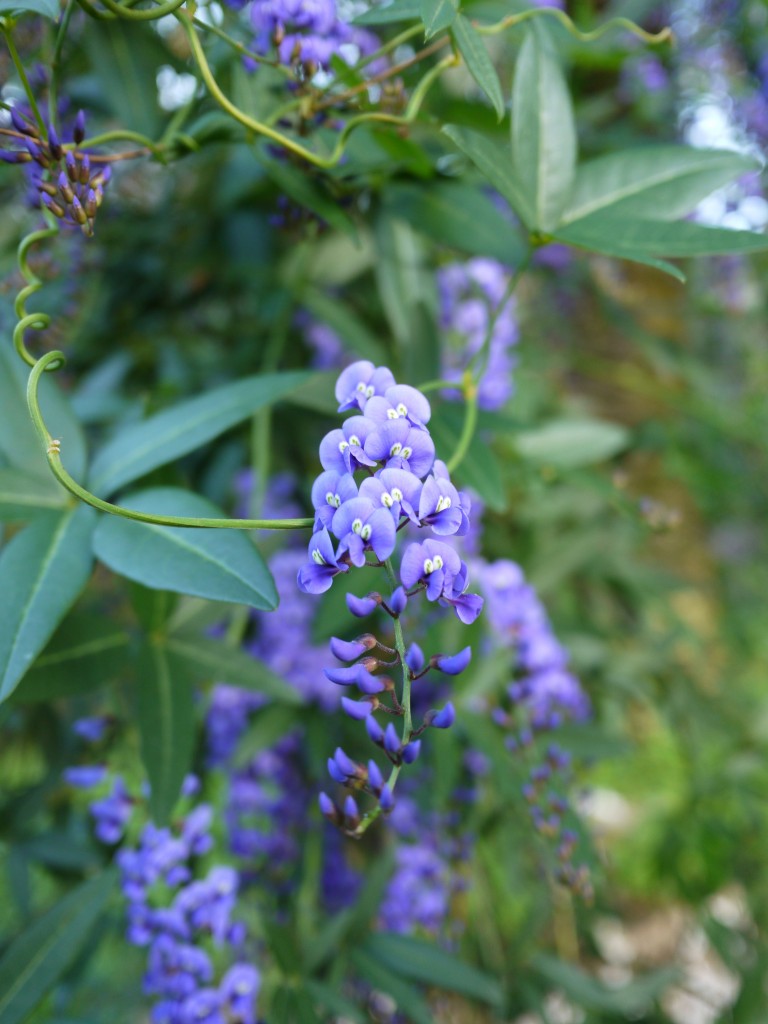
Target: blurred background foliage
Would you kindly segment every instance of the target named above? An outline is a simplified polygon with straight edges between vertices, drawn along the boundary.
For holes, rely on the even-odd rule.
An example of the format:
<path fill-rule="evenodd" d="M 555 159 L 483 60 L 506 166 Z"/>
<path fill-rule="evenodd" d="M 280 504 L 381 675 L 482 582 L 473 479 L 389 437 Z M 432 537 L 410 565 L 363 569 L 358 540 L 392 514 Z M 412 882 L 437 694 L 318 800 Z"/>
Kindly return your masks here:
<path fill-rule="evenodd" d="M 485 479 L 484 554 L 519 562 L 538 591 L 594 707 L 592 721 L 563 729 L 560 740 L 579 760 L 573 795 L 589 852 L 595 899 L 584 901 L 546 881 L 540 845 L 519 790 L 525 774 L 503 751 L 468 825 L 478 836 L 451 914 L 462 927 L 450 947 L 504 989 L 499 1001 L 441 992 L 429 967 L 413 972 L 435 1022 L 653 1022 L 757 1024 L 768 1016 L 768 886 L 767 534 L 768 362 L 764 255 L 686 261 L 684 286 L 650 268 L 582 253 L 543 249 L 520 283 L 515 303 L 519 330 L 514 396 L 500 413 L 480 414 L 480 436 L 495 456 Z M 505 133 L 462 69 L 445 74 L 429 103 L 430 118 L 403 132 L 367 127 L 354 136 L 347 160 L 329 175 L 304 174 L 301 186 L 262 149 L 243 144 L 240 129 L 211 121 L 212 140 L 166 166 L 141 160 L 119 167 L 92 240 L 65 233 L 34 256 L 45 285 L 36 301 L 55 318 L 45 342 L 68 352 L 61 380 L 95 452 L 123 425 L 245 375 L 311 366 L 317 355 L 307 340 L 307 318 L 331 324 L 350 354 L 385 363 L 412 385 L 436 376 L 441 348 L 435 268 L 478 254 L 504 260 L 503 236 L 449 238 L 415 210 L 426 184 L 449 189 L 468 166 L 435 126 L 448 121 Z M 768 135 L 768 13 L 760 2 L 608 3 L 574 0 L 567 11 L 584 28 L 616 11 L 654 31 L 672 22 L 678 46 L 649 50 L 620 33 L 586 45 L 556 32 L 573 91 L 582 159 L 644 142 L 689 141 L 761 153 Z M 107 857 L 92 839 L 82 803 L 60 783 L 60 772 L 80 755 L 69 722 L 97 711 L 115 716 L 109 763 L 140 779 L 132 712 L 135 663 L 120 656 L 107 688 L 45 702 L 24 698 L 36 669 L 0 713 L 2 812 L 0 931 L 8 942 Z M 64 71 L 68 101 L 104 126 L 121 123 L 156 137 L 165 122 L 157 67 L 184 72 L 187 54 L 181 32 L 75 22 Z M 182 485 L 231 510 L 237 501 L 235 481 L 262 445 L 261 477 L 290 468 L 297 476 L 305 507 L 319 439 L 331 425 L 333 374 L 325 374 L 293 401 L 147 477 L 149 485 Z M 142 1020 L 142 954 L 122 939 L 121 907 L 114 899 L 88 945 L 29 1019 L 83 1022 Z M 3 330 L 11 328 L 10 302 L 20 283 L 14 267 L 14 246 L 38 216 L 25 207 L 16 168 L 0 170 Z M 702 203 L 702 218 L 727 226 L 761 230 L 768 217 L 757 174 Z M 76 614 L 109 616 L 129 633 L 137 628 L 129 588 L 101 567 Z M 617 425 L 608 450 L 536 433 L 584 417 Z M 220 77 L 245 109 L 265 84 L 213 43 Z M 352 855 L 374 881 L 360 920 L 375 913 L 384 838 L 374 836 Z M 304 707 L 309 778 L 320 779 L 322 766 L 324 715 Z M 345 1019 L 345 1012 L 282 1004 L 274 983 L 269 1021 Z M 19 21 L 17 45 L 30 63 L 42 57 L 43 23 Z M 275 926 L 289 944 L 309 883 L 297 887 Z M 351 995 L 367 1020 L 387 1020 L 401 993 L 389 987 L 389 1002 Z M 506 95 L 519 40 L 492 40 Z M 460 772 L 455 737 L 434 740 L 440 770 Z M 319 613 L 318 643 L 337 627 L 341 612 L 330 597 Z M 515 5 L 482 2 L 469 9 L 488 17 Z M 341 975 L 324 967 L 314 979 L 341 990 Z M 375 993 L 389 983 L 357 962 Z M 264 939 L 283 972 L 279 934 Z M 221 622 L 221 608 L 208 608 L 199 623 Z M 442 404 L 447 437 L 459 420 Z M 266 554 L 283 542 L 272 534 L 262 542 Z M 406 91 L 419 78 L 417 69 L 403 74 Z M 3 51 L 0 82 L 13 78 Z"/>

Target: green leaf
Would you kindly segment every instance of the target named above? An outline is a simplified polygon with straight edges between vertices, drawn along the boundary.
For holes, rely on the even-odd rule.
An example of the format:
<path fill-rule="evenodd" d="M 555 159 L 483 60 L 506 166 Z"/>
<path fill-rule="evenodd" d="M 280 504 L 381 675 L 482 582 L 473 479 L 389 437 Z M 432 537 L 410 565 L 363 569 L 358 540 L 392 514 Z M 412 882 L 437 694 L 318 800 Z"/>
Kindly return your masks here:
<path fill-rule="evenodd" d="M 425 27 L 425 38 L 429 39 L 439 32 L 450 27 L 453 23 L 457 13 L 459 4 L 457 0 L 421 0 L 420 7 L 420 15 Z"/>
<path fill-rule="evenodd" d="M 377 250 L 375 273 L 379 293 L 386 317 L 394 337 L 403 349 L 416 341 L 413 336 L 413 310 L 427 299 L 434 297 L 434 279 L 425 269 L 421 242 L 407 222 L 387 215 L 383 211 L 377 219 L 375 227 Z"/>
<path fill-rule="evenodd" d="M 534 968 L 550 983 L 562 989 L 569 998 L 587 1010 L 634 1016 L 647 1013 L 651 1002 L 680 977 L 680 970 L 676 967 L 669 967 L 658 970 L 639 978 L 620 988 L 608 988 L 577 966 L 559 960 L 547 954 L 536 954 L 533 959 Z"/>
<path fill-rule="evenodd" d="M 0 0 L 0 14 L 6 13 L 17 14 L 29 13 L 38 14 L 48 18 L 54 21 L 58 19 L 61 9 L 58 0 Z"/>
<path fill-rule="evenodd" d="M 384 196 L 385 206 L 395 215 L 407 221 L 418 231 L 426 235 L 434 241 L 472 255 L 488 256 L 510 266 L 516 265 L 525 257 L 526 247 L 518 230 L 504 222 L 496 205 L 490 200 L 482 189 L 464 182 L 429 182 L 425 187 L 411 184 L 396 184 L 389 187 Z"/>
<path fill-rule="evenodd" d="M 30 520 L 40 514 L 63 509 L 68 496 L 66 491 L 60 487 L 50 472 L 47 477 L 38 476 L 21 469 L 11 468 L 0 468 L 0 521 Z"/>
<path fill-rule="evenodd" d="M 552 421 L 541 427 L 517 433 L 514 437 L 515 447 L 522 456 L 530 461 L 568 469 L 591 464 L 611 458 L 628 446 L 630 439 L 627 429 L 618 424 L 594 420 L 563 420 Z"/>
<path fill-rule="evenodd" d="M 98 493 L 107 494 L 212 440 L 264 407 L 289 394 L 310 376 L 305 372 L 291 372 L 248 377 L 176 405 L 122 431 L 104 447 L 95 459 L 89 477 L 90 488 Z"/>
<path fill-rule="evenodd" d="M 338 404 L 334 394 L 334 385 L 339 373 L 335 371 L 326 371 L 313 374 L 304 384 L 296 388 L 286 400 L 292 404 L 324 414 L 337 414 Z"/>
<path fill-rule="evenodd" d="M 524 190 L 515 175 L 512 166 L 509 148 L 496 142 L 477 132 L 454 125 L 447 125 L 442 130 L 473 163 L 488 181 L 508 202 L 524 223 L 530 228 L 534 226 L 534 214 Z"/>
<path fill-rule="evenodd" d="M 405 1015 L 410 1024 L 435 1024 L 430 1010 L 416 989 L 403 980 L 396 974 L 375 959 L 362 948 L 356 948 L 351 955 L 351 960 L 363 980 L 373 987 L 388 993 L 394 998 L 399 1011 Z"/>
<path fill-rule="evenodd" d="M 500 464 L 491 446 L 476 434 L 470 443 L 467 453 L 452 475 L 458 486 L 471 488 L 478 494 L 488 507 L 495 511 L 504 511 L 507 505 L 506 492 Z M 439 459 L 448 460 L 456 447 L 461 433 L 464 407 L 453 407 L 447 403 L 437 411 L 430 423 L 430 429 L 434 439 Z"/>
<path fill-rule="evenodd" d="M 301 295 L 301 303 L 312 315 L 317 320 L 333 329 L 355 356 L 372 361 L 377 364 L 385 363 L 387 358 L 385 349 L 375 335 L 355 313 L 348 303 L 342 303 L 317 289 L 307 288 Z"/>
<path fill-rule="evenodd" d="M 64 898 L 19 936 L 8 949 L 0 962 L 0 1024 L 20 1024 L 39 1003 L 84 950 L 92 928 L 104 909 L 115 882 L 115 873 L 108 871 L 90 879 L 68 893 Z"/>
<path fill-rule="evenodd" d="M 374 8 L 355 18 L 353 23 L 357 25 L 375 25 L 386 24 L 406 20 L 414 20 L 421 17 L 422 4 L 418 0 L 394 0 L 391 4 Z"/>
<path fill-rule="evenodd" d="M 768 247 L 768 236 L 746 231 L 708 227 L 689 221 L 670 222 L 626 217 L 607 212 L 593 215 L 556 232 L 555 239 L 612 255 L 617 254 L 606 250 L 619 247 L 628 254 L 624 258 L 642 260 L 650 255 L 677 258 L 766 251 Z"/>
<path fill-rule="evenodd" d="M 323 189 L 322 185 L 313 183 L 306 173 L 286 163 L 281 163 L 267 156 L 263 149 L 257 152 L 258 159 L 278 186 L 281 192 L 286 193 L 300 205 L 310 210 L 327 223 L 331 227 L 354 238 L 358 236 L 354 223 L 339 204 L 338 199 Z"/>
<path fill-rule="evenodd" d="M 18 534 L 5 546 L 0 555 L 0 700 L 7 698 L 30 667 L 88 580 L 92 565 L 91 542 L 96 517 L 92 508 L 80 506 L 55 518 L 51 516 L 34 522 Z"/>
<path fill-rule="evenodd" d="M 378 962 L 390 968 L 397 975 L 435 988 L 456 992 L 469 998 L 500 1008 L 503 1003 L 503 990 L 495 978 L 469 965 L 435 945 L 410 936 L 393 933 L 374 933 L 367 938 L 362 947 L 365 952 Z"/>
<path fill-rule="evenodd" d="M 555 228 L 570 197 L 575 175 L 577 145 L 575 124 L 569 90 L 559 62 L 551 49 L 543 32 L 529 31 L 521 49 L 516 66 L 512 94 L 512 161 L 516 176 L 524 191 L 529 209 L 533 212 L 532 227 L 547 233 Z"/>
<path fill-rule="evenodd" d="M 306 984 L 307 990 L 316 1002 L 332 1013 L 335 1017 L 355 1022 L 355 1024 L 369 1024 L 371 1017 L 353 1002 L 342 994 L 339 990 L 325 983 L 309 980 Z"/>
<path fill-rule="evenodd" d="M 472 26 L 468 19 L 459 13 L 452 25 L 451 30 L 455 42 L 473 78 L 492 104 L 500 122 L 505 112 L 505 105 L 499 78 L 482 37 Z"/>
<path fill-rule="evenodd" d="M 652 267 L 675 278 L 682 283 L 687 279 L 679 268 L 668 261 L 644 254 L 625 241 L 618 224 L 614 223 L 611 230 L 607 225 L 588 226 L 591 218 L 586 218 L 553 233 L 552 240 L 602 255 L 627 260 Z"/>
<path fill-rule="evenodd" d="M 234 763 L 238 766 L 244 766 L 263 750 L 274 745 L 279 740 L 299 724 L 295 707 L 284 704 L 272 704 L 264 707 L 256 712 L 238 743 Z"/>
<path fill-rule="evenodd" d="M 752 158 L 732 151 L 704 150 L 675 145 L 659 145 L 611 153 L 588 162 L 577 169 L 571 200 L 561 222 L 561 227 L 601 211 L 633 217 L 649 216 L 655 220 L 672 220 L 686 216 L 710 193 L 757 166 Z"/>
<path fill-rule="evenodd" d="M 26 400 L 26 390 L 30 369 L 17 356 L 13 347 L 3 341 L 0 345 L 0 406 L 3 428 L 0 432 L 0 450 L 11 466 L 45 479 L 52 479 L 42 444 L 31 421 Z M 86 451 L 83 433 L 64 396 L 50 374 L 45 374 L 40 382 L 39 395 L 43 417 L 53 436 L 62 441 L 62 463 L 76 479 L 82 478 L 86 464 Z M 0 303 L 0 324 L 3 333 L 11 333 L 15 317 L 6 304 Z M 57 493 L 67 493 L 55 482 L 51 485 Z"/>
<path fill-rule="evenodd" d="M 215 680 L 264 694 L 272 700 L 289 705 L 299 705 L 303 702 L 297 691 L 267 667 L 263 662 L 239 649 L 227 646 L 224 642 L 187 634 L 179 635 L 171 633 L 163 642 L 171 668 L 177 667 L 196 682 Z"/>
<path fill-rule="evenodd" d="M 229 529 L 168 527 L 132 521 L 108 514 L 98 524 L 94 539 L 94 553 L 112 570 L 149 587 L 219 600 L 247 604 L 262 610 L 273 610 L 279 602 L 273 580 L 258 550 L 242 532 Z M 128 508 L 150 513 L 199 517 L 224 517 L 219 509 L 201 497 L 177 488 L 156 488 L 135 493 L 125 498 L 124 503 Z"/>
<path fill-rule="evenodd" d="M 103 616 L 76 614 L 67 617 L 23 679 L 14 694 L 13 699 L 17 701 L 48 701 L 97 689 L 123 676 L 132 662 L 128 657 L 130 638 L 128 633 Z"/>
<path fill-rule="evenodd" d="M 142 758 L 150 784 L 150 808 L 155 824 L 165 826 L 178 799 L 183 779 L 190 769 L 195 740 L 195 722 L 192 680 L 172 671 L 166 652 L 161 643 L 149 642 L 142 647 L 139 658 L 138 719 Z"/>

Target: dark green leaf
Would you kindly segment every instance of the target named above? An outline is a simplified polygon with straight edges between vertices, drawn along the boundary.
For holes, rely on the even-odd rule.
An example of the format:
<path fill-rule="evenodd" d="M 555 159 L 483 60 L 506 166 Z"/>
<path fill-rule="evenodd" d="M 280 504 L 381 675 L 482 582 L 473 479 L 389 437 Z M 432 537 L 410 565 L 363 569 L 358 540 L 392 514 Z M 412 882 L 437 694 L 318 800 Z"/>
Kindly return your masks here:
<path fill-rule="evenodd" d="M 273 580 L 258 550 L 242 532 L 229 529 L 168 527 L 132 521 L 108 514 L 99 522 L 94 539 L 95 554 L 112 570 L 149 587 L 250 605 L 261 610 L 274 610 L 278 599 Z M 224 516 L 219 509 L 201 497 L 176 488 L 157 488 L 135 493 L 125 498 L 124 503 L 129 508 L 144 512 L 205 518 Z"/>
<path fill-rule="evenodd" d="M 361 948 L 357 948 L 352 952 L 351 959 L 361 978 L 371 986 L 387 993 L 393 997 L 399 1010 L 411 1024 L 434 1024 L 434 1020 L 428 1007 L 416 989 L 402 979 Z"/>
<path fill-rule="evenodd" d="M 450 27 L 453 23 L 458 10 L 458 0 L 421 0 L 420 7 L 420 15 L 425 27 L 425 38 L 429 39 L 439 32 Z"/>
<path fill-rule="evenodd" d="M 32 13 L 41 15 L 55 21 L 57 20 L 61 9 L 58 0 L 0 0 L 0 14 L 8 13 L 15 14 Z"/>
<path fill-rule="evenodd" d="M 543 32 L 529 31 L 521 49 L 516 66 L 512 94 L 512 161 L 516 176 L 524 191 L 528 207 L 533 213 L 532 227 L 545 232 L 553 230 L 558 223 L 572 191 L 576 164 L 576 131 L 570 95 L 559 61 L 553 53 Z"/>
<path fill-rule="evenodd" d="M 355 1024 L 369 1024 L 370 1016 L 352 1001 L 344 996 L 339 990 L 328 985 L 317 981 L 308 981 L 306 985 L 307 990 L 317 1003 L 333 1013 L 336 1018 L 340 1018 L 355 1022 Z"/>
<path fill-rule="evenodd" d="M 90 488 L 100 494 L 108 494 L 128 483 L 212 440 L 261 409 L 284 397 L 308 379 L 309 374 L 301 371 L 248 377 L 179 404 L 121 431 L 95 458 L 89 477 Z"/>
<path fill-rule="evenodd" d="M 363 25 L 373 25 L 386 24 L 406 20 L 414 20 L 421 17 L 421 5 L 419 0 L 395 0 L 390 4 L 373 8 L 354 19 L 354 24 Z"/>
<path fill-rule="evenodd" d="M 0 409 L 2 413 L 3 429 L 0 433 L 0 450 L 12 466 L 45 479 L 50 479 L 51 475 L 42 443 L 38 437 L 30 418 L 26 400 L 26 390 L 30 369 L 17 356 L 12 345 L 7 344 L 4 339 L 0 346 Z M 68 403 L 50 374 L 45 374 L 40 382 L 39 392 L 40 404 L 44 419 L 53 436 L 61 440 L 62 461 L 66 469 L 77 479 L 81 479 L 86 467 L 85 443 L 80 425 L 73 415 Z M 0 326 L 3 334 L 11 333 L 15 317 L 6 304 L 0 305 Z M 51 485 L 57 493 L 62 492 L 55 482 Z"/>
<path fill-rule="evenodd" d="M 67 617 L 19 685 L 13 699 L 19 701 L 48 701 L 93 690 L 105 686 L 124 675 L 130 662 L 127 658 L 130 640 L 129 634 L 103 616 L 76 614 Z"/>
<path fill-rule="evenodd" d="M 215 680 L 263 694 L 273 700 L 285 704 L 301 704 L 301 699 L 296 690 L 265 666 L 263 662 L 239 649 L 227 646 L 224 642 L 186 634 L 171 634 L 163 641 L 171 667 L 177 666 L 197 682 Z"/>
<path fill-rule="evenodd" d="M 102 861 L 100 851 L 93 845 L 74 839 L 67 833 L 61 830 L 53 830 L 22 842 L 20 847 L 27 858 L 31 861 L 47 865 L 57 870 L 82 872 L 95 867 Z"/>
<path fill-rule="evenodd" d="M 340 337 L 352 354 L 358 358 L 368 359 L 377 364 L 386 363 L 386 352 L 381 343 L 370 329 L 357 316 L 348 303 L 342 303 L 317 289 L 308 289 L 301 294 L 301 304 L 312 314 L 315 319 L 331 327 Z"/>
<path fill-rule="evenodd" d="M 492 186 L 508 201 L 512 208 L 529 228 L 534 226 L 534 212 L 529 202 L 525 191 L 514 174 L 509 147 L 500 144 L 477 132 L 454 125 L 448 125 L 442 130 L 475 165 Z"/>
<path fill-rule="evenodd" d="M 387 189 L 384 197 L 387 208 L 434 241 L 466 253 L 494 258 L 509 266 L 517 265 L 525 256 L 526 249 L 520 233 L 511 225 L 506 224 L 498 209 L 481 188 L 459 182 L 446 182 L 436 181 L 423 187 L 410 184 L 396 184 Z"/>
<path fill-rule="evenodd" d="M 519 453 L 528 460 L 562 468 L 573 468 L 609 459 L 627 447 L 631 438 L 627 429 L 618 424 L 594 420 L 556 420 L 538 428 L 521 432 L 515 435 L 514 444 Z"/>
<path fill-rule="evenodd" d="M 156 825 L 165 825 L 179 797 L 182 782 L 191 767 L 195 738 L 194 700 L 192 690 L 193 680 L 172 671 L 165 651 L 160 643 L 148 642 L 142 649 L 139 660 L 138 717 L 142 757 L 150 784 L 150 809 Z"/>
<path fill-rule="evenodd" d="M 703 150 L 685 146 L 667 145 L 632 149 L 604 155 L 583 165 L 577 169 L 571 200 L 561 222 L 562 226 L 609 208 L 611 213 L 635 218 L 645 216 L 658 220 L 672 220 L 686 216 L 711 192 L 755 167 L 755 162 L 751 157 L 731 151 Z"/>
<path fill-rule="evenodd" d="M 338 373 L 334 371 L 329 371 L 314 374 L 303 384 L 296 388 L 286 400 L 292 404 L 326 414 L 336 414 L 338 409 L 338 402 L 335 398 L 334 391 L 334 386 Z"/>
<path fill-rule="evenodd" d="M 58 484 L 50 472 L 47 477 L 38 476 L 21 469 L 9 468 L 0 468 L 0 521 L 29 520 L 40 514 L 62 509 L 68 498 L 67 492 Z"/>
<path fill-rule="evenodd" d="M 96 515 L 90 507 L 80 506 L 57 517 L 50 516 L 32 523 L 10 541 L 0 553 L 0 700 L 7 698 L 41 651 L 89 578 L 92 565 L 91 542 Z"/>
<path fill-rule="evenodd" d="M 264 749 L 272 746 L 295 727 L 299 722 L 295 707 L 284 704 L 270 704 L 256 712 L 238 744 L 235 761 L 239 765 L 244 765 Z"/>
<path fill-rule="evenodd" d="M 459 13 L 452 25 L 451 30 L 455 42 L 472 76 L 493 105 L 499 120 L 504 117 L 505 107 L 500 81 L 482 37 L 472 26 L 468 19 Z"/>
<path fill-rule="evenodd" d="M 337 198 L 323 190 L 323 185 L 314 184 L 304 171 L 269 158 L 262 150 L 257 157 L 281 191 L 293 198 L 298 204 L 309 209 L 329 225 L 339 231 L 356 238 L 357 232 L 355 225 L 340 205 Z"/>
<path fill-rule="evenodd" d="M 582 230 L 591 218 L 567 226 L 553 235 L 552 240 L 557 241 L 598 254 L 627 260 L 652 267 L 675 278 L 682 283 L 687 279 L 679 268 L 668 261 L 644 254 L 625 241 L 617 224 L 613 225 L 612 231 L 606 230 L 608 225 L 599 225 Z"/>
<path fill-rule="evenodd" d="M 377 219 L 375 229 L 377 248 L 375 272 L 379 295 L 392 333 L 400 346 L 404 348 L 418 340 L 413 337 L 413 310 L 419 305 L 434 299 L 434 277 L 425 270 L 421 242 L 407 222 L 387 215 L 383 212 Z"/>
<path fill-rule="evenodd" d="M 378 962 L 388 967 L 397 975 L 428 986 L 459 993 L 464 996 L 501 1008 L 503 1001 L 503 991 L 495 978 L 467 964 L 433 944 L 405 935 L 393 933 L 374 933 L 368 937 L 362 947 L 365 952 Z"/>
<path fill-rule="evenodd" d="M 0 1024 L 19 1024 L 42 1000 L 84 949 L 93 925 L 102 913 L 115 882 L 114 873 L 107 871 L 89 880 L 70 892 L 58 903 L 16 939 L 0 961 Z"/>
<path fill-rule="evenodd" d="M 533 959 L 534 968 L 549 982 L 562 989 L 574 1002 L 588 1010 L 635 1016 L 647 1012 L 650 1003 L 656 998 L 679 977 L 680 971 L 675 967 L 664 968 L 639 978 L 620 988 L 608 988 L 577 966 L 559 960 L 547 954 L 537 954 Z"/>

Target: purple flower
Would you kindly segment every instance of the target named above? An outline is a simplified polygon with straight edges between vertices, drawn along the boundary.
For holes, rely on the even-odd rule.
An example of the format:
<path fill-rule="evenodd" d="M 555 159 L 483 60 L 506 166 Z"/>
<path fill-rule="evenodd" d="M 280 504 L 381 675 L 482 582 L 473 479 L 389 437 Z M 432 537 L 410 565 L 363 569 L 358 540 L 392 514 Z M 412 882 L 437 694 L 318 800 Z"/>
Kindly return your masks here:
<path fill-rule="evenodd" d="M 424 395 L 416 389 L 407 385 L 396 385 L 387 389 L 383 396 L 376 396 L 369 399 L 364 408 L 364 415 L 380 424 L 403 417 L 414 426 L 424 428 L 431 416 L 430 404 Z"/>
<path fill-rule="evenodd" d="M 468 645 L 463 650 L 452 656 L 440 655 L 435 656 L 431 659 L 434 666 L 440 671 L 449 675 L 457 675 L 464 671 L 469 664 L 471 659 L 471 649 Z"/>
<path fill-rule="evenodd" d="M 386 560 L 394 551 L 396 536 L 396 526 L 391 514 L 384 508 L 363 497 L 357 497 L 343 503 L 334 515 L 332 521 L 332 530 L 339 539 L 339 555 L 348 552 L 352 563 L 359 568 L 366 564 L 365 551 L 372 550 L 380 561 Z"/>
<path fill-rule="evenodd" d="M 79 736 L 89 742 L 94 743 L 98 742 L 103 738 L 108 722 L 107 718 L 102 716 L 78 719 L 73 724 L 73 731 Z"/>
<path fill-rule="evenodd" d="M 235 1019 L 240 1024 L 256 1024 L 255 1006 L 260 986 L 260 975 L 258 970 L 250 964 L 235 964 L 225 973 L 220 985 L 220 995 L 228 1016 Z"/>
<path fill-rule="evenodd" d="M 454 535 L 461 536 L 467 534 L 469 527 L 469 518 L 470 498 L 464 493 L 457 491 L 447 477 L 430 476 L 424 483 L 420 496 L 418 518 L 422 524 L 431 526 L 434 533 L 441 536 Z"/>
<path fill-rule="evenodd" d="M 395 380 L 390 370 L 385 367 L 376 368 L 373 363 L 366 361 L 358 361 L 349 366 L 340 374 L 335 387 L 335 396 L 339 403 L 339 412 L 358 407 L 362 411 L 369 399 L 377 395 L 384 395 L 387 389 L 395 385 Z"/>
<path fill-rule="evenodd" d="M 385 462 L 387 468 L 397 468 L 407 470 L 420 478 L 424 477 L 433 465 L 435 451 L 434 444 L 429 434 L 425 431 L 414 427 L 405 419 L 398 418 L 394 420 L 387 420 L 369 433 L 364 443 L 365 454 L 378 462 Z"/>
<path fill-rule="evenodd" d="M 333 516 L 342 503 L 356 497 L 358 493 L 358 488 L 351 474 L 347 473 L 341 474 L 332 470 L 327 470 L 318 476 L 312 488 L 311 500 L 316 512 L 316 527 L 320 526 L 330 528 Z"/>
<path fill-rule="evenodd" d="M 335 576 L 343 572 L 347 572 L 349 567 L 339 563 L 327 530 L 324 528 L 314 534 L 309 544 L 308 550 L 311 561 L 300 568 L 297 578 L 299 589 L 303 592 L 313 594 L 323 593 L 329 589 Z"/>
<path fill-rule="evenodd" d="M 399 523 L 402 512 L 414 522 L 418 522 L 415 510 L 419 504 L 422 485 L 418 477 L 406 470 L 393 468 L 378 471 L 374 477 L 365 478 L 360 487 L 360 496 L 369 499 L 379 506 L 389 509 L 396 524 Z"/>
<path fill-rule="evenodd" d="M 330 431 L 321 441 L 319 451 L 321 463 L 324 469 L 334 471 L 341 475 L 353 473 L 364 466 L 375 466 L 374 460 L 363 450 L 369 436 L 376 428 L 376 424 L 362 416 L 353 416 L 344 422 L 341 428 Z"/>
<path fill-rule="evenodd" d="M 107 775 L 107 770 L 105 766 L 99 765 L 83 765 L 66 768 L 62 773 L 63 780 L 68 784 L 76 788 L 81 788 L 85 789 L 94 787 L 104 781 Z"/>
<path fill-rule="evenodd" d="M 121 776 L 114 776 L 112 791 L 110 795 L 100 800 L 94 801 L 90 806 L 90 812 L 95 820 L 95 834 L 102 842 L 110 844 L 116 843 L 122 838 L 126 825 L 132 814 L 133 804 Z"/>
<path fill-rule="evenodd" d="M 462 564 L 458 554 L 448 545 L 440 541 L 426 540 L 421 543 L 412 543 L 406 548 L 402 558 L 400 573 L 402 583 L 408 589 L 419 583 L 426 585 L 426 593 L 428 600 L 433 601 L 440 599 L 445 593 L 450 593 L 454 578 L 459 574 Z"/>

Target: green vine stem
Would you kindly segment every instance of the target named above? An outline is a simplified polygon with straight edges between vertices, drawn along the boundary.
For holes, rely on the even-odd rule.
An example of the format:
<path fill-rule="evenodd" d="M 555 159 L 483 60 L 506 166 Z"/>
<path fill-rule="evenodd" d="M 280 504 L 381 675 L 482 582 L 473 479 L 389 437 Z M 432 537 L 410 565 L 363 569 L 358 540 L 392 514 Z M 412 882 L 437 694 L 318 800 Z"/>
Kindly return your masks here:
<path fill-rule="evenodd" d="M 19 76 L 21 83 L 38 127 L 43 136 L 47 137 L 47 130 L 25 70 L 12 37 L 11 22 L 0 20 L 0 26 L 5 37 L 11 59 Z"/>
<path fill-rule="evenodd" d="M 16 297 L 14 306 L 17 322 L 13 334 L 13 341 L 16 351 L 28 366 L 34 367 L 36 360 L 26 347 L 24 335 L 26 329 L 43 330 L 50 324 L 50 318 L 47 314 L 40 312 L 27 313 L 26 306 L 27 300 L 42 287 L 42 283 L 30 266 L 28 257 L 31 246 L 39 241 L 56 236 L 59 228 L 51 226 L 31 233 L 24 238 L 19 245 L 17 252 L 18 267 L 27 284 L 21 289 Z"/>
<path fill-rule="evenodd" d="M 650 44 L 673 43 L 675 39 L 672 29 L 667 27 L 656 33 L 648 32 L 631 20 L 624 17 L 611 18 L 596 29 L 589 31 L 580 30 L 565 12 L 553 7 L 530 8 L 522 13 L 509 15 L 494 24 L 488 25 L 473 23 L 474 28 L 480 33 L 489 35 L 497 34 L 533 18 L 541 16 L 554 18 L 575 38 L 582 42 L 593 42 L 614 29 L 623 28 L 642 40 Z"/>

